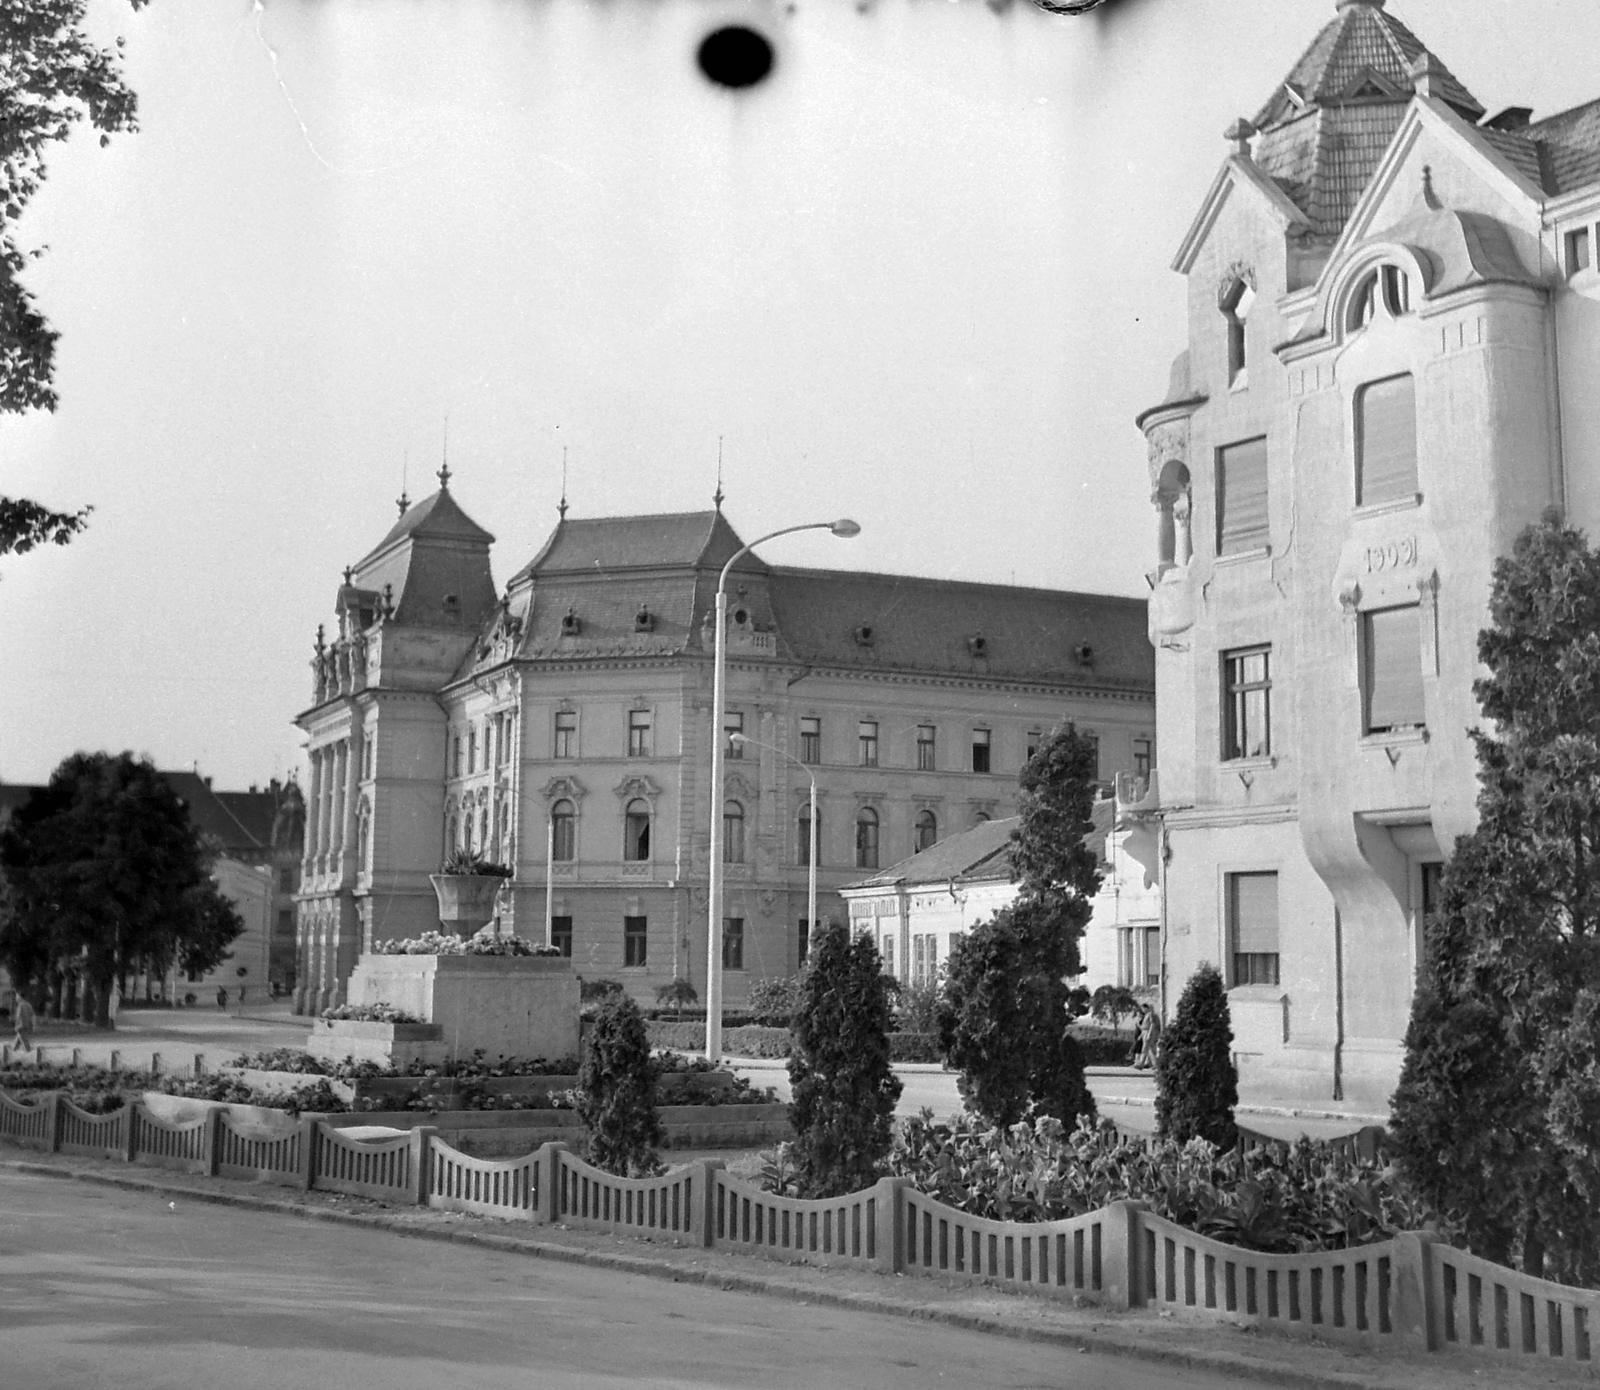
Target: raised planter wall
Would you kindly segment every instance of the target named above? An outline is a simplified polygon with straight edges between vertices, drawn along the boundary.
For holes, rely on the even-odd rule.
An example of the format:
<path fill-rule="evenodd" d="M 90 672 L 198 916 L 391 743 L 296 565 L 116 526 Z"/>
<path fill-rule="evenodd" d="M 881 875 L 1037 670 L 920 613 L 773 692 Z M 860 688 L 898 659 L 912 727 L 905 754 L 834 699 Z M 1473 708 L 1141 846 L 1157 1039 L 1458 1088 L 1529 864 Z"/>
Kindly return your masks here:
<path fill-rule="evenodd" d="M 464 1058 L 481 1049 L 488 1058 L 559 1059 L 578 1055 L 580 986 L 569 961 L 560 958 L 429 955 L 381 955 L 363 954 L 349 980 L 348 1001 L 355 1005 L 386 1003 L 427 1021 L 441 1030 L 436 1055 L 423 1054 L 424 1061 Z M 313 1039 L 323 1033 L 320 1020 Z"/>

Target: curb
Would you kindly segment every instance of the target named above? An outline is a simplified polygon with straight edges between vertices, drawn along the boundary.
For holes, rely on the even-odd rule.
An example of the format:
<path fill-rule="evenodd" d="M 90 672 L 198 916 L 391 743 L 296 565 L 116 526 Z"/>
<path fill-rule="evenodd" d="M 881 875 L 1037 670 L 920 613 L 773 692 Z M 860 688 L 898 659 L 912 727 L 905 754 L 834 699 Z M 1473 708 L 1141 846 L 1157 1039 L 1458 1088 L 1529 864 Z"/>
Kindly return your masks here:
<path fill-rule="evenodd" d="M 1002 1318 L 935 1307 L 881 1295 L 828 1291 L 761 1275 L 688 1268 L 645 1256 L 598 1251 L 532 1238 L 458 1228 L 431 1228 L 408 1225 L 394 1216 L 344 1211 L 240 1192 L 195 1187 L 150 1176 L 69 1169 L 35 1161 L 0 1159 L 0 1170 L 67 1181 L 81 1181 L 129 1191 L 174 1194 L 205 1203 L 302 1218 L 419 1239 L 453 1243 L 569 1264 L 580 1264 L 669 1281 L 931 1323 L 1019 1340 L 1197 1370 L 1270 1385 L 1304 1387 L 1308 1390 L 1406 1390 L 1406 1383 L 1351 1373 L 1305 1371 L 1228 1354 L 1154 1346 L 1094 1330 L 1088 1333 L 1009 1322 Z"/>

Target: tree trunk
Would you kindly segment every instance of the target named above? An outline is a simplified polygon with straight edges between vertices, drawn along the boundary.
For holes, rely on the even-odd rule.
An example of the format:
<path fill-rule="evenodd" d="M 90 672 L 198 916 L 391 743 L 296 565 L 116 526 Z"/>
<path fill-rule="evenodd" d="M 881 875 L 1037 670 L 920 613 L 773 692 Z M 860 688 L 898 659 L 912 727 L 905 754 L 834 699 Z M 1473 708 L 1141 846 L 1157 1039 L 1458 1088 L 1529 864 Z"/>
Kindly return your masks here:
<path fill-rule="evenodd" d="M 108 1029 L 112 1026 L 109 1014 L 109 1006 L 112 989 L 116 987 L 114 977 L 109 973 L 96 979 L 94 983 L 94 1004 L 92 1014 L 92 1020 L 95 1028 Z"/>
<path fill-rule="evenodd" d="M 1535 1223 L 1531 1219 L 1524 1232 L 1522 1256 L 1522 1269 L 1525 1274 L 1539 1278 L 1544 1277 L 1545 1250 L 1542 1239 Z"/>

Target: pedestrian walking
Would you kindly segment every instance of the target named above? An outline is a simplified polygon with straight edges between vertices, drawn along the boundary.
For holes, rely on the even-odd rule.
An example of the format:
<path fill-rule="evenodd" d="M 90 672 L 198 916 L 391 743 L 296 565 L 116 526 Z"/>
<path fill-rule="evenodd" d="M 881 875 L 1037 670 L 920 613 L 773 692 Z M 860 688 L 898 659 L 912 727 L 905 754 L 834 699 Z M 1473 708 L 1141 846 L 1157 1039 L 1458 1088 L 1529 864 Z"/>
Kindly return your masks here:
<path fill-rule="evenodd" d="M 219 1008 L 226 1008 L 228 996 L 226 987 L 219 986 L 217 990 L 216 1001 Z"/>
<path fill-rule="evenodd" d="M 1142 1041 L 1140 1053 L 1135 1064 L 1138 1069 L 1155 1069 L 1162 1026 L 1160 1019 L 1153 1007 L 1146 1005 L 1141 1022 Z"/>
<path fill-rule="evenodd" d="M 121 999 L 121 991 L 120 982 L 114 980 L 111 984 L 107 1002 L 107 1015 L 110 1026 L 115 1029 L 116 1022 L 120 1007 Z"/>
<path fill-rule="evenodd" d="M 13 1015 L 15 1036 L 12 1045 L 15 1050 L 31 1050 L 33 1046 L 30 1036 L 36 1024 L 36 1016 L 33 1008 L 26 998 L 19 992 L 14 996 Z"/>

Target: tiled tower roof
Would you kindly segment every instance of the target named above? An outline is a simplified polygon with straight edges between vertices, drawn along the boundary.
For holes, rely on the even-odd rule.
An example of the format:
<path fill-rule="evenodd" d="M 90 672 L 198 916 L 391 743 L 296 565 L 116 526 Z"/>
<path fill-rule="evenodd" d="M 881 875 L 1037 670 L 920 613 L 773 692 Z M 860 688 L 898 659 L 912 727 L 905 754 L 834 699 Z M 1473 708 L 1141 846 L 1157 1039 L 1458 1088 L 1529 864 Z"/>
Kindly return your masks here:
<path fill-rule="evenodd" d="M 1258 167 L 1275 180 L 1306 215 L 1316 233 L 1332 237 L 1340 231 L 1383 156 L 1415 92 L 1417 63 L 1426 56 L 1429 92 L 1475 123 L 1485 109 L 1406 26 L 1386 10 L 1384 0 L 1340 0 L 1335 17 L 1325 26 L 1252 122 L 1259 134 L 1253 156 Z"/>

